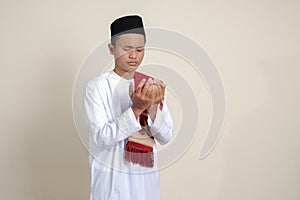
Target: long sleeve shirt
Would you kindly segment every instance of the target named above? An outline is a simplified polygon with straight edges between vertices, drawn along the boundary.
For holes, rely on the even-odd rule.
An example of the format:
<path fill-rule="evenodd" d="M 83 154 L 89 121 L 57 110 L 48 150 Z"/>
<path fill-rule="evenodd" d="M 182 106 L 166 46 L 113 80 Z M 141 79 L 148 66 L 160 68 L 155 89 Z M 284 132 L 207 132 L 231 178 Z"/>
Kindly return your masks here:
<path fill-rule="evenodd" d="M 86 115 L 90 130 L 89 150 L 90 154 L 89 158 L 91 171 L 91 189 L 90 200 L 160 200 L 160 191 L 157 152 L 157 148 L 155 142 L 153 147 L 154 155 L 154 167 L 150 168 L 144 167 L 137 164 L 132 164 L 124 159 L 124 151 L 127 139 L 131 135 L 137 132 L 142 128 L 135 116 L 131 108 L 132 102 L 129 96 L 129 84 L 134 80 L 127 80 L 121 77 L 113 71 L 109 71 L 89 81 L 85 87 L 84 100 L 84 106 L 86 111 Z M 170 141 L 173 130 L 173 123 L 165 101 L 161 111 L 158 107 L 154 122 L 148 116 L 148 123 L 151 133 L 155 140 L 161 144 L 165 144 Z"/>

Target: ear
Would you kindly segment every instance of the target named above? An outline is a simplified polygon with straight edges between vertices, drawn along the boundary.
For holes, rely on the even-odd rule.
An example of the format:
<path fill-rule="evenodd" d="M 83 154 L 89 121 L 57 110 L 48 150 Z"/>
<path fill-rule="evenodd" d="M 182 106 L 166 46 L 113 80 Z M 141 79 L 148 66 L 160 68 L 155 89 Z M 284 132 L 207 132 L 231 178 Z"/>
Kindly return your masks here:
<path fill-rule="evenodd" d="M 109 51 L 111 55 L 114 55 L 114 46 L 110 43 L 109 42 L 108 47 Z"/>

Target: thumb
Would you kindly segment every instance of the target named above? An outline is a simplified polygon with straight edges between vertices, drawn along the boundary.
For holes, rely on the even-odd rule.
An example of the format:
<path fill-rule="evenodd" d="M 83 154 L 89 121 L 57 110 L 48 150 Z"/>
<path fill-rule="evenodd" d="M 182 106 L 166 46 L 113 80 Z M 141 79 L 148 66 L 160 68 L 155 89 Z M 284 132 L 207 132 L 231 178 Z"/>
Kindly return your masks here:
<path fill-rule="evenodd" d="M 146 80 L 144 77 L 139 83 L 136 89 L 140 88 L 145 84 Z"/>

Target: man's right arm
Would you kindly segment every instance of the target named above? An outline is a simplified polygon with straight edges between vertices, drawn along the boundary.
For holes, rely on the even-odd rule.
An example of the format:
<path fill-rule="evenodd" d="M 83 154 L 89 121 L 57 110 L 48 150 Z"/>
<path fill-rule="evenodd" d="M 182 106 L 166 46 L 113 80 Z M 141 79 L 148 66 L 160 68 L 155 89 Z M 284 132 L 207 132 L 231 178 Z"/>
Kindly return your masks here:
<path fill-rule="evenodd" d="M 109 119 L 108 116 L 112 114 L 111 108 L 102 100 L 101 93 L 102 92 L 106 93 L 104 86 L 96 80 L 92 80 L 87 84 L 85 88 L 84 99 L 84 105 L 86 114 L 93 140 L 97 146 L 112 146 L 125 139 L 129 136 L 142 129 L 138 121 L 132 108 L 130 107 L 114 120 Z"/>

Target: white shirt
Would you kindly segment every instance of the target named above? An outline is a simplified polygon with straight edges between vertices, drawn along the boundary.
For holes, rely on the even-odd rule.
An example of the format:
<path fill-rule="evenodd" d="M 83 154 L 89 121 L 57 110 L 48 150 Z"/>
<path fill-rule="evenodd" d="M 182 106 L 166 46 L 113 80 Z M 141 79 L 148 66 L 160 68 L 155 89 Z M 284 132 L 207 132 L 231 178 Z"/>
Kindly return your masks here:
<path fill-rule="evenodd" d="M 129 85 L 131 80 L 127 80 L 119 76 L 113 71 L 103 74 L 89 81 L 85 87 L 84 102 L 88 124 L 90 129 L 89 160 L 91 171 L 91 189 L 90 200 L 160 200 L 157 150 L 156 145 L 153 146 L 154 156 L 154 168 L 149 168 L 130 163 L 124 159 L 124 150 L 128 137 L 141 129 L 141 126 L 135 116 L 131 108 L 132 102 L 129 96 Z M 162 110 L 158 109 L 154 123 L 148 116 L 148 123 L 150 130 L 156 141 L 162 144 L 166 144 L 171 138 L 173 130 L 173 123 L 165 101 Z"/>

